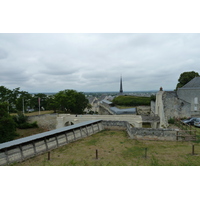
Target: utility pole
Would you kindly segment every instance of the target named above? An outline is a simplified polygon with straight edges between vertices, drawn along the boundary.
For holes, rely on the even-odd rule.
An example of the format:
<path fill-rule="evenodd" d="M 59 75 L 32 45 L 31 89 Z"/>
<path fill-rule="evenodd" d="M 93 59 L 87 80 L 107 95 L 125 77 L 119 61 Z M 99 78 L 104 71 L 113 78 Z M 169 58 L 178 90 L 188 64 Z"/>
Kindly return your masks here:
<path fill-rule="evenodd" d="M 22 99 L 23 109 L 23 115 L 25 111 L 24 110 L 24 98 Z"/>
<path fill-rule="evenodd" d="M 38 98 L 39 110 L 39 116 L 40 114 L 40 97 Z"/>

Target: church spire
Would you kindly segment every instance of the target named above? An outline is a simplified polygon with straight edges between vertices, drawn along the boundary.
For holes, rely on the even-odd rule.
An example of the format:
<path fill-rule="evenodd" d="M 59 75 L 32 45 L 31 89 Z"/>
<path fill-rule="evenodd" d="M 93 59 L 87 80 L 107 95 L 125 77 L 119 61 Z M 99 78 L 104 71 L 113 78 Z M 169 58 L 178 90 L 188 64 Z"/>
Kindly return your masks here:
<path fill-rule="evenodd" d="M 123 93 L 122 80 L 122 76 L 121 75 L 120 82 L 120 94 L 124 94 Z"/>

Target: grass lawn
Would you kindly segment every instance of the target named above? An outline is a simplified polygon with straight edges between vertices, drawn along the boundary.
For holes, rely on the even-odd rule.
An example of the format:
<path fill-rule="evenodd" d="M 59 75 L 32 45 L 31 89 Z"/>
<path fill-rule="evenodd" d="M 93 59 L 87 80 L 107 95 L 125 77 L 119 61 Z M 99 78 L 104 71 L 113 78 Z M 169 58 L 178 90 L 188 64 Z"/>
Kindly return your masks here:
<path fill-rule="evenodd" d="M 184 142 L 160 141 L 154 141 L 134 140 L 130 139 L 125 131 L 117 131 L 105 130 L 107 131 L 102 131 L 94 135 L 66 145 L 59 148 L 51 151 L 51 158 L 49 161 L 47 153 L 40 155 L 20 163 L 14 164 L 16 166 L 200 166 L 200 143 Z M 191 155 L 192 149 L 192 144 L 196 145 L 195 146 L 195 155 Z M 145 148 L 147 148 L 147 158 L 145 158 Z M 98 150 L 98 159 L 96 159 L 96 150 Z"/>

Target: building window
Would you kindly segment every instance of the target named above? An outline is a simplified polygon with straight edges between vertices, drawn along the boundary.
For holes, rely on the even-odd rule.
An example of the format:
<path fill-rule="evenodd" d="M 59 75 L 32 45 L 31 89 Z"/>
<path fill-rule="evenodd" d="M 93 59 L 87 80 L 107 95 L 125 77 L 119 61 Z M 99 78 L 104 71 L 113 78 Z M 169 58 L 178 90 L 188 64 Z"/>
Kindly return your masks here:
<path fill-rule="evenodd" d="M 195 97 L 194 100 L 194 111 L 197 111 L 198 109 L 198 97 Z"/>
<path fill-rule="evenodd" d="M 198 97 L 195 97 L 194 100 L 194 104 L 198 104 Z"/>

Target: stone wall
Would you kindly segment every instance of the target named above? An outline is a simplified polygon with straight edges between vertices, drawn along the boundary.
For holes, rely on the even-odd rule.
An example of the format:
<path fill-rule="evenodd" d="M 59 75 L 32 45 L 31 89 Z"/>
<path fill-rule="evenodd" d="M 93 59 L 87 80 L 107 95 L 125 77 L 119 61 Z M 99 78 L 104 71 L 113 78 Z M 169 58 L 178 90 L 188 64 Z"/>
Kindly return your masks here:
<path fill-rule="evenodd" d="M 56 129 L 56 126 L 58 114 L 46 114 L 44 115 L 29 116 L 28 118 L 28 122 L 32 123 L 36 121 L 37 121 L 38 126 L 43 128 L 47 130 L 47 131 L 50 130 Z"/>
<path fill-rule="evenodd" d="M 53 130 L 59 128 L 60 128 L 71 125 L 71 124 L 75 124 L 92 120 L 109 120 L 114 121 L 112 120 L 121 121 L 127 121 L 131 124 L 136 127 L 142 127 L 142 117 L 139 115 L 94 115 L 80 115 L 62 114 L 44 114 L 46 115 L 42 115 L 32 116 L 28 117 L 28 121 L 31 123 L 36 121 L 40 128 L 41 127 L 47 130 Z"/>
<path fill-rule="evenodd" d="M 175 141 L 176 139 L 176 135 L 177 131 L 173 129 L 161 129 L 143 128 L 137 129 L 139 128 L 132 128 L 131 131 L 131 138 L 134 139 L 151 140 L 160 140 Z"/>
<path fill-rule="evenodd" d="M 151 107 L 149 106 L 140 106 L 136 107 L 136 108 L 138 116 L 139 115 L 150 115 L 151 113 Z"/>
<path fill-rule="evenodd" d="M 100 104 L 99 107 L 99 113 L 98 111 L 99 115 L 114 115 L 114 113 L 110 111 L 110 109 L 102 104 Z"/>
<path fill-rule="evenodd" d="M 131 126 L 128 122 L 124 121 L 102 121 L 102 126 L 103 124 L 104 129 L 117 129 L 126 130 L 131 139 L 150 140 L 161 140 L 172 141 L 176 141 L 177 139 L 178 130 L 174 129 L 162 129 L 144 128 L 135 128 Z M 180 136 L 178 140 L 182 140 Z"/>
<path fill-rule="evenodd" d="M 139 115 L 76 115 L 64 114 L 60 114 L 58 118 L 57 116 L 57 127 L 55 128 L 60 128 L 72 123 L 75 124 L 82 122 L 88 121 L 91 120 L 96 120 L 113 121 L 126 121 L 128 122 L 135 127 L 142 127 L 142 117 Z"/>
<path fill-rule="evenodd" d="M 163 95 L 163 102 L 165 115 L 167 119 L 174 118 L 172 117 L 179 118 L 184 118 L 191 117 L 191 105 L 187 102 L 178 98 L 177 93 L 174 91 L 170 91 L 172 92 L 164 92 Z"/>

